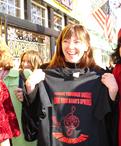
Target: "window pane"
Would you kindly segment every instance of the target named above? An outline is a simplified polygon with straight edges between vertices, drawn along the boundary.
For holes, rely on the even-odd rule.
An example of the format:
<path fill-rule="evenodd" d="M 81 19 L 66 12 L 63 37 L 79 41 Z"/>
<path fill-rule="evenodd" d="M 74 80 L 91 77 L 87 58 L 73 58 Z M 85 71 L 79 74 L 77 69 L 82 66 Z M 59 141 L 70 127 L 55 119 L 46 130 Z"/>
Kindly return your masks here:
<path fill-rule="evenodd" d="M 20 8 L 20 1 L 18 0 L 15 1 L 15 6 Z"/>
<path fill-rule="evenodd" d="M 0 2 L 0 12 L 7 13 L 7 5 L 4 3 Z"/>
<path fill-rule="evenodd" d="M 20 9 L 21 11 L 20 6 L 20 1 L 18 0 L 3 0 L 5 1 L 0 0 L 0 12 L 9 14 L 13 16 L 20 17 Z"/>
<path fill-rule="evenodd" d="M 34 49 L 39 51 L 41 55 L 43 62 L 49 62 L 51 57 L 50 46 L 50 38 L 48 36 L 42 35 L 32 32 L 27 31 L 22 29 L 16 28 L 8 27 L 8 44 L 10 48 L 10 50 L 13 55 L 13 57 L 18 58 L 19 58 L 20 54 L 24 51 L 30 49 Z"/>
<path fill-rule="evenodd" d="M 58 31 L 62 30 L 62 17 L 59 15 L 55 13 L 54 16 L 54 29 Z"/>
<path fill-rule="evenodd" d="M 31 16 L 31 21 L 34 23 L 45 26 L 45 9 L 40 6 L 35 4 L 36 3 L 32 3 Z"/>
<path fill-rule="evenodd" d="M 5 2 L 6 4 L 7 0 L 0 0 L 1 2 Z"/>
<path fill-rule="evenodd" d="M 12 5 L 14 5 L 14 0 L 8 0 L 8 3 Z"/>
<path fill-rule="evenodd" d="M 19 17 L 20 19 L 20 9 L 16 9 L 16 17 Z"/>
<path fill-rule="evenodd" d="M 9 15 L 15 16 L 15 8 L 12 6 L 8 5 L 8 14 L 11 14 Z"/>

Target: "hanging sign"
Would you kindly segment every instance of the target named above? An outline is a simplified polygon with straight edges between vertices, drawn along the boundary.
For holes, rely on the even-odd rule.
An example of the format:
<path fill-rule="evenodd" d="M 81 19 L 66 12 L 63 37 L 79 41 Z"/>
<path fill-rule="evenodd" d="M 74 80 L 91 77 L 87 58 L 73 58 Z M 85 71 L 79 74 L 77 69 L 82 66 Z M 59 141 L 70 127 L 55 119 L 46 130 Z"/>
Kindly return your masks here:
<path fill-rule="evenodd" d="M 72 10 L 73 9 L 73 5 L 71 4 L 73 4 L 73 0 L 54 0 L 54 1 L 63 7 L 68 8 L 66 9 Z"/>

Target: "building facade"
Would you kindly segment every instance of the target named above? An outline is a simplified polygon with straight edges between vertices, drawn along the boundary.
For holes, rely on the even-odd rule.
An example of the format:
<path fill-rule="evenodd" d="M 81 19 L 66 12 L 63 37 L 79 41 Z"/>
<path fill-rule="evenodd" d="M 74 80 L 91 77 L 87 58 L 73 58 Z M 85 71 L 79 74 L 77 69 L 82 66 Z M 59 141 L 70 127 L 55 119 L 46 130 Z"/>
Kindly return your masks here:
<path fill-rule="evenodd" d="M 75 13 L 73 11 L 74 5 L 73 0 L 42 0 L 0 0 L 0 35 L 5 39 L 7 43 L 10 48 L 10 51 L 14 57 L 16 61 L 20 58 L 20 54 L 26 50 L 31 49 L 39 50 L 41 54 L 43 62 L 48 62 L 51 58 L 55 49 L 55 45 L 56 39 L 60 31 L 63 27 L 69 23 L 79 23 L 79 19 L 75 17 Z"/>

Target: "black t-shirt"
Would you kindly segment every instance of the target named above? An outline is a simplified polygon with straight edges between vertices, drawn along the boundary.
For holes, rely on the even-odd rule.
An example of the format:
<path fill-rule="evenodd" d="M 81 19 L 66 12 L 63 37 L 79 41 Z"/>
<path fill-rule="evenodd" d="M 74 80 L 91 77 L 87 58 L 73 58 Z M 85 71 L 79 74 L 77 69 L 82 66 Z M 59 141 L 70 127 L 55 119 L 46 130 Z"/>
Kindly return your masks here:
<path fill-rule="evenodd" d="M 36 99 L 40 99 L 40 106 L 36 113 L 33 114 L 40 117 L 40 134 L 38 137 L 38 146 L 96 146 L 108 146 L 108 138 L 106 129 L 105 124 L 105 116 L 111 111 L 109 101 L 109 97 L 107 88 L 101 83 L 100 77 L 99 73 L 90 70 L 86 68 L 82 69 L 56 68 L 58 69 L 49 69 L 45 70 L 46 75 L 45 80 L 39 83 L 38 86 L 39 88 L 34 91 L 31 95 L 32 98 L 36 96 Z"/>

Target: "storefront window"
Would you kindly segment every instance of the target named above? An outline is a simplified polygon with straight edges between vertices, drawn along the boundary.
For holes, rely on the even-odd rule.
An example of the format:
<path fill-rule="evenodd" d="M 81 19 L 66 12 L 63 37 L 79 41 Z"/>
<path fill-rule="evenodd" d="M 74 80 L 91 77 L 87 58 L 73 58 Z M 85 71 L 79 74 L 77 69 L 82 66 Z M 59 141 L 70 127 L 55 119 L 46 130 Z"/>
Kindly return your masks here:
<path fill-rule="evenodd" d="M 62 30 L 63 26 L 64 26 L 63 23 L 63 17 L 55 12 L 54 13 L 54 29 L 58 31 Z"/>
<path fill-rule="evenodd" d="M 20 9 L 21 11 L 20 6 L 20 1 L 16 0 L 0 0 L 0 12 L 5 13 L 10 15 L 15 16 L 20 18 Z"/>
<path fill-rule="evenodd" d="M 44 63 L 50 61 L 51 54 L 50 49 L 50 40 L 49 36 L 42 35 L 32 32 L 31 32 L 21 29 L 16 28 L 8 27 L 8 45 L 10 48 L 10 50 L 16 61 L 18 57 L 19 58 L 20 58 L 20 54 L 25 51 L 28 50 L 32 49 L 37 50 L 40 52 L 42 59 Z"/>
<path fill-rule="evenodd" d="M 46 27 L 47 25 L 47 8 L 44 7 L 37 3 L 33 1 L 32 1 L 31 16 L 31 20 L 33 23 L 41 25 Z"/>

